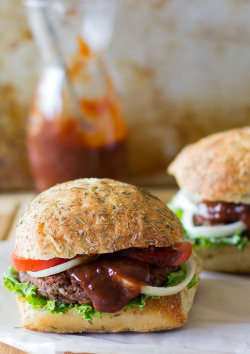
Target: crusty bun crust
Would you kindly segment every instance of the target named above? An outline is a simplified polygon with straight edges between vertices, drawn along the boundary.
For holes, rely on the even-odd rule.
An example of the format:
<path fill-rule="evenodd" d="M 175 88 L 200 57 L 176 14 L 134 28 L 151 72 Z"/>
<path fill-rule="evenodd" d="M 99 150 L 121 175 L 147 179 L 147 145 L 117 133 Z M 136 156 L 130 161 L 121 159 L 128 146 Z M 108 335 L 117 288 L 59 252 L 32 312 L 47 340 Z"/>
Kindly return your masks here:
<path fill-rule="evenodd" d="M 186 190 L 201 196 L 206 200 L 213 201 L 221 201 L 250 203 L 250 127 L 245 127 L 240 129 L 235 129 L 211 135 L 195 143 L 184 148 L 177 156 L 168 169 L 169 174 L 174 175 L 180 187 Z"/>
<path fill-rule="evenodd" d="M 132 247 L 147 247 L 151 245 L 162 247 L 173 244 L 183 237 L 182 228 L 178 219 L 159 199 L 147 191 L 128 184 L 108 179 L 93 179 L 81 179 L 57 185 L 37 196 L 26 211 L 21 219 L 17 228 L 17 232 L 15 252 L 19 256 L 32 259 L 40 259 L 47 260 L 55 257 L 72 258 L 79 254 L 89 254 L 108 253 Z"/>
<path fill-rule="evenodd" d="M 142 311 L 137 308 L 134 310 L 127 308 L 112 314 L 106 313 L 102 313 L 102 320 L 95 316 L 91 322 L 84 319 L 79 315 L 76 315 L 77 310 L 73 309 L 69 310 L 66 314 L 51 314 L 48 310 L 40 309 L 31 309 L 26 301 L 18 295 L 17 298 L 17 303 L 20 313 L 22 325 L 28 329 L 46 332 L 69 333 L 92 332 L 115 332 L 130 331 L 143 332 L 156 331 L 176 328 L 182 326 L 187 320 L 188 314 L 193 302 L 197 287 L 197 285 L 189 290 L 186 288 L 178 294 L 159 298 L 154 300 L 150 298 L 146 301 L 146 305 Z M 196 270 L 197 278 L 201 270 L 200 259 L 194 254 L 194 259 L 196 266 Z"/>
<path fill-rule="evenodd" d="M 248 243 L 243 251 L 239 251 L 236 246 L 226 246 L 220 247 L 216 249 L 212 249 L 207 247 L 203 248 L 198 248 L 200 247 L 195 248 L 196 253 L 201 257 L 202 261 L 203 269 L 205 270 L 225 272 L 236 273 L 250 273 L 250 243 Z"/>
<path fill-rule="evenodd" d="M 176 328 L 184 324 L 187 319 L 187 312 L 184 310 L 185 302 L 192 302 L 190 298 L 194 296 L 194 290 L 190 289 L 181 295 L 179 294 L 161 298 L 156 300 L 148 299 L 144 309 L 141 311 L 137 308 L 134 310 L 126 308 L 114 314 L 103 313 L 101 320 L 95 316 L 91 322 L 84 319 L 79 315 L 77 316 L 77 310 L 73 309 L 69 310 L 66 314 L 51 314 L 48 310 L 36 309 L 34 310 L 29 308 L 27 303 L 23 301 L 20 297 L 16 300 L 20 312 L 22 325 L 28 329 L 46 332 L 71 333 L 90 332 L 110 332 L 133 331 L 145 332 Z"/>

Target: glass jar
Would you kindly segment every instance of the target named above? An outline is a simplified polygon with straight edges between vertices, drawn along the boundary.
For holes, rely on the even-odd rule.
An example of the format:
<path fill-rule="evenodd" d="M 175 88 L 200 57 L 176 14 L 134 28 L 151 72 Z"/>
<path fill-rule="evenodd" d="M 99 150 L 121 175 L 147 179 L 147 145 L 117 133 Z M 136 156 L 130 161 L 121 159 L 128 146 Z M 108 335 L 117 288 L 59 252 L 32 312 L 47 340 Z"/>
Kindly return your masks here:
<path fill-rule="evenodd" d="M 31 167 L 38 192 L 42 191 L 57 183 L 83 177 L 108 177 L 121 180 L 125 178 L 127 162 L 126 146 L 127 130 L 120 106 L 116 96 L 111 78 L 108 73 L 105 61 L 105 54 L 112 35 L 117 1 L 113 0 L 85 0 L 61 1 L 27 0 L 26 4 L 30 26 L 40 49 L 42 61 L 42 67 L 30 113 L 28 129 L 28 148 Z"/>

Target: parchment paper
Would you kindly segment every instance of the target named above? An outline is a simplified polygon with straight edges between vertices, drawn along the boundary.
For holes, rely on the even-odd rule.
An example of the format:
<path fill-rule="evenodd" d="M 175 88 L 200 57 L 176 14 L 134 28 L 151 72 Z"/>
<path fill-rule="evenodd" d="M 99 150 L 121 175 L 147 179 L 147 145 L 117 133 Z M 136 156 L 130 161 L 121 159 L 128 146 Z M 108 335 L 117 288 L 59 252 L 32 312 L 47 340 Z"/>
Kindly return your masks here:
<path fill-rule="evenodd" d="M 250 276 L 237 276 L 208 272 L 202 272 L 199 287 L 187 324 L 178 329 L 166 332 L 141 334 L 136 333 L 110 334 L 88 334 L 74 335 L 46 334 L 23 329 L 20 324 L 18 311 L 15 302 L 15 295 L 8 292 L 0 283 L 0 341 L 31 353 L 42 354 L 52 354 L 65 351 L 96 353 L 121 353 L 166 354 L 229 353 L 250 353 Z M 11 264 L 9 255 L 14 245 L 9 242 L 0 242 L 0 270 L 1 278 L 4 271 Z"/>

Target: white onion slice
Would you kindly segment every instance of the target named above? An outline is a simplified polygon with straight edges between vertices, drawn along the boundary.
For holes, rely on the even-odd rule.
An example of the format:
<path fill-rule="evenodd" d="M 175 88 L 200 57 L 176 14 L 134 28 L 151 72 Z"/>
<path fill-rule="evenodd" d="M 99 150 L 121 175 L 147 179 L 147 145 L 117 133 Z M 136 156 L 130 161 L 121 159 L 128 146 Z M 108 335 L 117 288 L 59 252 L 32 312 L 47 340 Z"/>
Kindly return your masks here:
<path fill-rule="evenodd" d="M 181 291 L 189 284 L 193 277 L 195 273 L 195 265 L 191 255 L 189 260 L 185 263 L 187 263 L 187 275 L 185 279 L 179 284 L 175 286 L 171 287 L 163 287 L 143 286 L 141 289 L 141 293 L 144 294 L 152 296 L 167 296 L 176 294 Z"/>
<path fill-rule="evenodd" d="M 78 265 L 86 262 L 86 256 L 77 256 L 77 257 L 62 264 L 39 271 L 29 271 L 27 272 L 30 276 L 35 277 L 44 277 L 52 275 L 57 274 Z"/>
<path fill-rule="evenodd" d="M 193 222 L 193 219 L 194 213 L 191 211 L 184 210 L 182 217 L 182 223 L 188 234 L 191 238 L 203 237 L 207 238 L 212 237 L 219 237 L 230 236 L 237 232 L 247 229 L 247 227 L 245 223 L 241 221 L 239 221 L 229 224 L 224 225 L 202 226 L 195 226 Z"/>
<path fill-rule="evenodd" d="M 178 207 L 184 210 L 189 210 L 195 212 L 197 212 L 197 204 L 198 204 L 202 201 L 202 197 L 199 196 L 186 191 L 181 189 L 182 190 L 179 190 L 175 197 L 173 199 L 171 203 L 173 206 L 178 208 Z"/>

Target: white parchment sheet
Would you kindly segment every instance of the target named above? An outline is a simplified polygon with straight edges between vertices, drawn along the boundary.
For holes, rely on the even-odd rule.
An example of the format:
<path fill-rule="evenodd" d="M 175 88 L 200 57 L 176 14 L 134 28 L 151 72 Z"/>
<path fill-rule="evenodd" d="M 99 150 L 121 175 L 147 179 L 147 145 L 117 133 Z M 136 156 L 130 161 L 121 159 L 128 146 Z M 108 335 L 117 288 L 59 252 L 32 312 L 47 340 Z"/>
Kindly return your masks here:
<path fill-rule="evenodd" d="M 23 329 L 20 324 L 18 311 L 15 302 L 15 295 L 7 291 L 0 281 L 0 341 L 31 353 L 42 354 L 52 354 L 65 351 L 96 353 L 108 353 L 112 354 L 119 353 L 167 354 L 228 353 L 250 353 L 250 276 L 237 276 L 208 272 L 203 272 L 193 306 L 191 310 L 187 324 L 180 328 L 175 330 L 157 333 L 89 334 L 74 335 L 46 334 Z M 4 271 L 10 264 L 10 253 L 13 248 L 13 243 L 7 242 L 0 242 L 0 270 L 1 278 Z"/>

